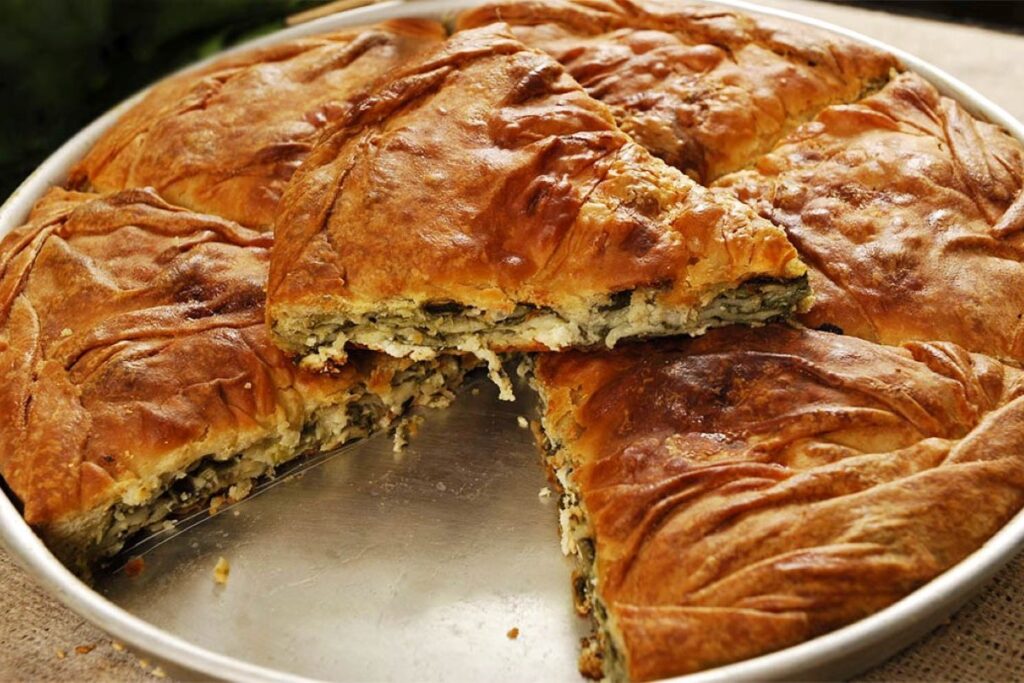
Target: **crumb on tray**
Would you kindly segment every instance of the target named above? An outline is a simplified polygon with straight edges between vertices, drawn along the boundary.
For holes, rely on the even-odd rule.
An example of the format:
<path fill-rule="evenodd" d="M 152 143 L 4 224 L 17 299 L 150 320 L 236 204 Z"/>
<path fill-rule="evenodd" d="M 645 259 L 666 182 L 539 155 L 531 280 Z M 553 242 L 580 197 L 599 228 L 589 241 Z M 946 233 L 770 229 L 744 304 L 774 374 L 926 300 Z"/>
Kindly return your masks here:
<path fill-rule="evenodd" d="M 230 571 L 230 566 L 227 560 L 222 555 L 218 560 L 213 571 L 215 582 L 220 585 L 226 585 Z"/>
<path fill-rule="evenodd" d="M 517 639 L 519 635 L 519 631 L 518 627 L 513 627 L 508 631 L 506 635 L 508 639 L 513 640 Z"/>
<path fill-rule="evenodd" d="M 86 645 L 80 645 L 75 647 L 75 652 L 79 655 L 84 655 L 88 654 L 95 649 L 96 645 L 94 644 L 90 644 Z"/>
<path fill-rule="evenodd" d="M 144 572 L 145 566 L 145 562 L 143 558 L 139 556 L 134 556 L 127 561 L 124 568 L 125 575 L 131 578 L 135 578 L 139 576 Z"/>
<path fill-rule="evenodd" d="M 209 506 L 209 516 L 215 516 L 220 510 L 223 505 L 227 502 L 224 496 L 219 495 L 211 498 Z"/>
<path fill-rule="evenodd" d="M 545 486 L 546 487 L 541 488 L 538 494 L 540 498 L 549 498 L 551 495 L 551 491 L 549 487 Z"/>

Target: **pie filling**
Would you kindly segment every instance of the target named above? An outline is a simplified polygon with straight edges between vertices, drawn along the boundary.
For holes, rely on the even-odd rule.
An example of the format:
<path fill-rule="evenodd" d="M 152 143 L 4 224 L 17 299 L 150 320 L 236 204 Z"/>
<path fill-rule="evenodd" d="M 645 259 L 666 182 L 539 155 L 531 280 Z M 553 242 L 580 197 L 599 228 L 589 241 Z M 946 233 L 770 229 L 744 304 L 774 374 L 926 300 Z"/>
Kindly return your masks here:
<path fill-rule="evenodd" d="M 258 479 L 273 475 L 276 467 L 301 455 L 332 449 L 388 428 L 405 409 L 413 405 L 441 408 L 450 402 L 466 368 L 454 356 L 444 356 L 435 360 L 419 362 L 395 374 L 387 392 L 376 393 L 360 382 L 334 403 L 319 406 L 306 415 L 300 431 L 285 426 L 240 451 L 207 454 L 190 464 L 187 469 L 165 473 L 133 488 L 118 502 L 104 510 L 83 528 L 51 531 L 50 545 L 57 554 L 70 559 L 86 573 L 97 560 L 114 555 L 142 534 L 160 531 L 172 520 L 179 519 L 206 508 L 215 496 L 222 495 L 230 502 L 244 498 Z"/>
<path fill-rule="evenodd" d="M 490 365 L 492 378 L 501 371 L 494 351 L 511 350 L 563 349 L 569 347 L 614 346 L 619 340 L 680 334 L 700 335 L 709 328 L 738 323 L 759 325 L 792 314 L 811 294 L 806 277 L 792 280 L 753 279 L 717 295 L 701 308 L 668 308 L 657 300 L 662 290 L 650 287 L 618 292 L 568 314 L 546 307 L 519 303 L 510 315 L 497 316 L 487 310 L 452 302 L 431 302 L 417 306 L 411 302 L 386 303 L 375 312 L 356 314 L 295 311 L 274 321 L 273 332 L 283 346 L 297 353 L 302 367 L 318 371 L 345 360 L 346 343 L 381 351 L 393 356 L 421 359 L 434 357 L 440 349 L 453 349 L 477 355 Z M 497 381 L 504 394 L 511 394 L 506 380 Z"/>
<path fill-rule="evenodd" d="M 542 431 L 546 464 L 560 488 L 559 509 L 562 553 L 573 558 L 575 565 L 573 576 L 573 595 L 576 608 L 581 615 L 589 615 L 593 625 L 593 634 L 582 641 L 579 662 L 579 671 L 590 679 L 628 680 L 624 651 L 617 634 L 613 616 L 609 613 L 599 591 L 597 571 L 597 548 L 586 510 L 573 478 L 573 467 L 571 459 L 561 445 L 552 441 L 552 432 L 544 423 Z M 547 402 L 542 391 L 537 387 L 542 405 Z"/>

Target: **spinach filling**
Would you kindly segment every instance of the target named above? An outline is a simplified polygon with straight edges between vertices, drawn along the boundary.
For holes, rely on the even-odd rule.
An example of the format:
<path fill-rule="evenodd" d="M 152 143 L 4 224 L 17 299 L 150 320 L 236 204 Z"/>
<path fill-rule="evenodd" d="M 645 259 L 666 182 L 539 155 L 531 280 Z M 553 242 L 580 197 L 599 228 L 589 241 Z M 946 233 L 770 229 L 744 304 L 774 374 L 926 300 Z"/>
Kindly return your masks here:
<path fill-rule="evenodd" d="M 426 302 L 409 314 L 393 312 L 368 314 L 342 320 L 332 315 L 314 315 L 305 321 L 306 337 L 297 346 L 302 349 L 300 355 L 311 357 L 326 349 L 328 358 L 331 350 L 347 342 L 374 348 L 400 347 L 436 349 L 446 348 L 471 349 L 481 346 L 512 347 L 534 341 L 551 348 L 613 345 L 620 339 L 682 334 L 701 334 L 708 328 L 738 323 L 759 325 L 792 314 L 810 294 L 807 278 L 787 281 L 758 277 L 721 293 L 701 308 L 674 310 L 658 302 L 659 288 L 624 290 L 611 294 L 592 306 L 582 319 L 573 319 L 550 307 L 519 303 L 510 314 L 497 317 L 483 309 L 448 300 Z"/>

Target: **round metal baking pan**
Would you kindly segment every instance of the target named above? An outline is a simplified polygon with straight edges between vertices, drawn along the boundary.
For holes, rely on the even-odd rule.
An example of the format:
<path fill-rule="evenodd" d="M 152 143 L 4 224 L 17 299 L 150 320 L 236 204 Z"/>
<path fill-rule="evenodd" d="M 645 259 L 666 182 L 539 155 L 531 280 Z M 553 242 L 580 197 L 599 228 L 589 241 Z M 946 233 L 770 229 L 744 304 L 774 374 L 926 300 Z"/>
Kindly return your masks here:
<path fill-rule="evenodd" d="M 517 425 L 518 415 L 534 416 L 531 393 L 520 385 L 516 404 L 499 402 L 490 383 L 480 380 L 464 389 L 452 409 L 432 412 L 404 455 L 393 456 L 388 439 L 379 437 L 298 464 L 236 506 L 216 516 L 191 519 L 134 549 L 146 558 L 146 572 L 132 580 L 120 572 L 102 578 L 94 591 L 61 565 L 23 521 L 11 500 L 0 494 L 0 535 L 12 555 L 46 588 L 69 607 L 125 643 L 168 664 L 173 675 L 261 681 L 399 679 L 574 679 L 577 641 L 588 625 L 571 613 L 569 562 L 559 554 L 554 499 L 543 495 L 544 478 L 530 433 Z M 676 680 L 687 682 L 846 678 L 875 665 L 930 631 L 959 607 L 1024 546 L 1024 512 L 967 559 L 901 601 L 850 626 L 782 651 Z M 62 183 L 69 168 L 138 96 L 104 115 L 61 147 L 0 207 L 0 236 L 17 227 L 49 186 Z M 722 4 L 824 28 L 888 50 L 974 114 L 1000 125 L 1024 143 L 1024 127 L 1006 112 L 948 74 L 897 49 L 824 22 L 739 1 L 718 0 Z M 242 48 L 403 16 L 445 17 L 479 0 L 425 0 L 413 3 L 389 2 L 334 15 L 266 36 Z M 211 567 L 221 554 L 231 560 L 232 574 L 226 587 L 214 586 Z M 506 633 L 519 627 L 516 640 Z"/>

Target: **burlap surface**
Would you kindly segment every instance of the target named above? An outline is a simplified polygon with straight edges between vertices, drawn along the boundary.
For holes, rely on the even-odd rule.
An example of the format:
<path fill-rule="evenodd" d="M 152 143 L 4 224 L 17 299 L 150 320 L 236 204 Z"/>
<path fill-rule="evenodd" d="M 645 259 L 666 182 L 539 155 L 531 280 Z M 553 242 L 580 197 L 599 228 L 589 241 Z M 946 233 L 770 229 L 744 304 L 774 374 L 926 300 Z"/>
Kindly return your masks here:
<path fill-rule="evenodd" d="M 37 585 L 0 550 L 0 681 L 114 681 L 157 680 L 152 665 L 121 650 L 117 644 L 44 593 Z M 864 681 L 1001 681 L 1024 680 L 1024 559 L 1020 557 L 995 578 L 986 589 L 948 622 L 911 648 L 863 676 Z M 951 72 L 1017 116 L 1024 120 L 1024 37 L 801 0 L 762 0 L 763 4 L 784 8 L 837 23 L 903 48 Z"/>

